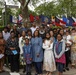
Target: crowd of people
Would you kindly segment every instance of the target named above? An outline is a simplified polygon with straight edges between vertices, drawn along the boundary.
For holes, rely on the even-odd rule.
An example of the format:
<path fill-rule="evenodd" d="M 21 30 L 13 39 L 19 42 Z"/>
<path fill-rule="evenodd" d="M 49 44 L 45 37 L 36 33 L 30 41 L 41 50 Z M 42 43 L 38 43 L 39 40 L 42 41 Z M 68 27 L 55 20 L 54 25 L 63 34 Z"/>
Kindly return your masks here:
<path fill-rule="evenodd" d="M 6 59 L 8 62 L 9 65 L 10 63 L 10 68 L 11 72 L 15 72 L 13 71 L 19 72 L 20 66 L 21 65 L 25 65 L 23 69 L 23 73 L 24 72 L 26 71 L 26 75 L 31 75 L 31 68 L 34 67 L 35 69 L 36 75 L 42 75 L 44 70 L 47 72 L 46 75 L 52 75 L 52 71 L 53 72 L 57 70 L 58 70 L 58 75 L 62 75 L 63 73 L 63 71 L 69 71 L 69 64 L 70 66 L 75 68 L 76 64 L 76 28 L 71 28 L 71 29 L 68 27 L 57 28 L 53 28 L 53 25 L 51 23 L 48 25 L 44 25 L 36 26 L 36 25 L 35 21 L 34 24 L 33 22 L 30 28 L 27 27 L 27 25 L 26 23 L 23 27 L 21 24 L 17 25 L 13 25 L 12 27 L 9 25 L 8 25 L 5 27 L 4 27 L 3 31 L 0 32 L 0 72 L 3 72 L 3 67 L 5 63 L 6 65 Z"/>

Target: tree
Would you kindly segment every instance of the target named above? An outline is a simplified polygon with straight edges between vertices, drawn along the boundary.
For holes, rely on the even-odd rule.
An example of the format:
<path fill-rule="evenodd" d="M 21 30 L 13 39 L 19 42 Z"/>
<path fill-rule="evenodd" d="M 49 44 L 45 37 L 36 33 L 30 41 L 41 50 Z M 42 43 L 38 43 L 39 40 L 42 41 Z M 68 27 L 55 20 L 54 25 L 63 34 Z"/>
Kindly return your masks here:
<path fill-rule="evenodd" d="M 13 0 L 15 3 L 19 1 L 21 5 L 20 9 L 21 7 L 21 11 L 23 19 L 23 23 L 25 23 L 29 20 L 28 17 L 29 17 L 28 10 L 28 5 L 29 3 L 35 6 L 37 6 L 35 5 L 41 1 L 41 0 L 17 0 Z M 2 0 L 0 0 L 0 1 L 2 5 Z M 43 1 L 44 1 L 46 0 L 42 0 Z"/>
<path fill-rule="evenodd" d="M 35 12 L 40 15 L 42 14 L 46 16 L 51 16 L 56 14 L 54 8 L 55 10 L 55 2 L 54 1 L 50 2 L 48 2 L 50 3 L 46 2 L 42 4 L 36 8 L 35 7 Z"/>
<path fill-rule="evenodd" d="M 28 14 L 33 14 L 35 17 L 37 15 L 36 12 L 28 9 Z M 18 16 L 18 15 L 22 13 L 21 9 L 19 8 L 16 13 L 17 18 Z"/>
<path fill-rule="evenodd" d="M 37 3 L 41 1 L 41 0 L 18 0 L 20 2 L 21 6 L 22 15 L 23 19 L 23 23 L 25 23 L 29 21 L 29 16 L 28 11 L 29 13 L 28 6 L 29 3 L 35 6 L 36 6 Z M 42 1 L 46 1 L 44 0 L 42 0 Z"/>
<path fill-rule="evenodd" d="M 7 12 L 6 16 L 5 16 L 5 11 L 2 16 L 3 16 L 4 24 L 5 25 L 6 24 L 5 21 L 5 17 L 7 17 L 6 18 L 7 24 L 11 24 L 10 19 L 10 15 L 14 15 L 14 14 L 10 8 L 7 8 Z"/>
<path fill-rule="evenodd" d="M 67 14 L 69 17 L 70 15 L 75 15 L 76 12 L 76 0 L 56 0 L 56 2 L 55 1 L 49 2 L 49 3 L 46 3 L 46 0 L 13 0 L 15 3 L 19 1 L 21 5 L 21 7 L 20 7 L 20 12 L 21 12 L 23 19 L 23 23 L 25 23 L 29 21 L 29 9 L 28 9 L 28 6 L 30 4 L 33 5 L 36 8 L 35 11 L 37 14 L 44 14 L 45 15 L 51 16 L 51 15 L 58 15 L 59 14 L 59 15 Z M 40 6 L 37 7 L 37 5 L 38 3 L 44 1 L 45 3 L 41 4 Z M 3 0 L 0 0 L 0 6 L 3 3 Z M 36 7 L 37 7 L 37 8 Z"/>
<path fill-rule="evenodd" d="M 61 15 L 59 16 L 66 14 L 68 16 L 73 16 L 74 15 L 75 17 L 76 9 L 76 0 L 56 0 L 58 1 L 53 1 L 48 3 L 44 3 L 36 8 L 35 11 L 36 13 L 40 15 L 40 14 L 49 15 L 47 16 L 56 15 L 54 16 Z"/>
<path fill-rule="evenodd" d="M 59 7 L 62 11 L 62 14 L 67 14 L 65 15 L 70 16 L 75 15 L 76 11 L 75 7 L 76 9 L 76 0 L 58 0 L 58 2 L 57 6 L 61 6 Z"/>
<path fill-rule="evenodd" d="M 0 25 L 5 25 L 5 11 L 3 14 L 2 11 L 4 9 L 0 8 Z M 12 23 L 10 21 L 10 15 L 14 15 L 13 14 L 10 8 L 7 8 L 7 15 L 6 20 L 7 18 L 7 24 L 8 24 Z"/>

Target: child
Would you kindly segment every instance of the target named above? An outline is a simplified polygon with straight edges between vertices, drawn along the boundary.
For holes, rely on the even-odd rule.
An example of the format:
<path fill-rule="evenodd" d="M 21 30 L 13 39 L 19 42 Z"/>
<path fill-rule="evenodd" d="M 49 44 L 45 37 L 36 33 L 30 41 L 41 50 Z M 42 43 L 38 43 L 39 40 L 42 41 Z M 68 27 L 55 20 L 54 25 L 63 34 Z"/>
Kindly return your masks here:
<path fill-rule="evenodd" d="M 26 75 L 31 75 L 31 69 L 32 57 L 32 53 L 31 46 L 29 42 L 29 39 L 27 37 L 25 40 L 25 43 L 23 47 L 23 56 L 26 63 Z"/>

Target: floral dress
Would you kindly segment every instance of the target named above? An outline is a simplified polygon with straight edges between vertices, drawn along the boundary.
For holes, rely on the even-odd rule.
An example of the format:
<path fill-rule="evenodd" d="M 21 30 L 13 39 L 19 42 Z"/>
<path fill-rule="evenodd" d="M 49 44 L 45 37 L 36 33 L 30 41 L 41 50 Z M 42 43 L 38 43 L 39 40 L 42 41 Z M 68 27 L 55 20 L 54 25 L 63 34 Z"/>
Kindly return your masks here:
<path fill-rule="evenodd" d="M 25 65 L 26 64 L 23 59 L 23 47 L 25 42 L 25 38 L 21 37 L 19 38 L 19 42 L 20 54 L 20 65 Z"/>

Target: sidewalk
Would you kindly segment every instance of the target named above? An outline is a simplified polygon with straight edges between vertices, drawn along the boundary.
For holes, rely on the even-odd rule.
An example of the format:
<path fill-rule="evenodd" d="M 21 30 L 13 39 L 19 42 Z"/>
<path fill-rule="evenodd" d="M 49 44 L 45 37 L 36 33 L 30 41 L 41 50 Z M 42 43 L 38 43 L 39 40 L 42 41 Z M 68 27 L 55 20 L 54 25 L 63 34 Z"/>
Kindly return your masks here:
<path fill-rule="evenodd" d="M 63 75 L 76 75 L 76 69 L 70 69 L 70 70 L 63 73 Z M 22 72 L 23 70 L 21 68 L 19 73 L 20 75 L 24 75 L 26 74 Z M 4 67 L 5 71 L 8 71 L 10 74 L 10 70 L 8 68 Z M 33 72 L 32 70 L 32 75 L 35 75 L 35 70 L 33 69 L 32 68 Z M 54 72 L 53 75 L 58 75 L 57 72 Z M 45 72 L 43 72 L 43 75 L 45 75 Z"/>
<path fill-rule="evenodd" d="M 76 75 L 76 69 L 71 69 L 68 71 L 64 72 L 64 75 Z"/>

